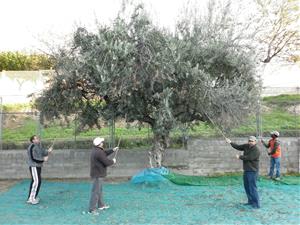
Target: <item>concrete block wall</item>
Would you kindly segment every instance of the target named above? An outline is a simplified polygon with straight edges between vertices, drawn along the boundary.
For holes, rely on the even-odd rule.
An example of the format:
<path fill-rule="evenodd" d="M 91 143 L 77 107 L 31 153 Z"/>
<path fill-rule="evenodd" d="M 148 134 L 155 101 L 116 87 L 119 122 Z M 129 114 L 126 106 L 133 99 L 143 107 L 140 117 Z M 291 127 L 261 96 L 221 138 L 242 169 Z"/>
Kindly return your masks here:
<path fill-rule="evenodd" d="M 189 175 L 210 175 L 229 172 L 238 172 L 242 171 L 242 161 L 235 158 L 235 155 L 240 152 L 234 149 L 222 139 L 194 139 L 189 141 L 187 149 L 168 149 L 166 153 L 166 157 L 163 165 L 178 173 Z M 90 149 L 77 150 L 54 150 L 53 154 L 49 157 L 49 162 L 45 163 L 42 174 L 43 178 L 88 178 L 89 174 L 90 164 L 89 166 Z M 137 149 L 127 150 L 121 149 L 118 154 L 117 160 L 117 164 L 108 169 L 108 177 L 131 177 L 144 168 L 148 167 L 148 159 L 147 154 L 148 150 L 141 150 Z M 4 150 L 0 152 L 0 179 L 21 179 L 30 177 L 28 167 L 26 163 L 27 157 L 26 150 Z M 281 138 L 282 148 L 282 172 L 300 172 L 299 164 L 300 158 L 300 138 Z M 260 170 L 260 174 L 266 174 L 269 167 L 269 159 L 263 146 L 259 144 L 261 151 Z M 231 139 L 238 144 L 244 143 L 248 140 L 244 138 Z"/>
<path fill-rule="evenodd" d="M 188 143 L 188 149 L 191 160 L 189 164 L 189 169 L 190 170 L 186 171 L 192 175 L 212 175 L 217 173 L 234 172 L 238 172 L 242 171 L 242 161 L 235 158 L 235 154 L 242 154 L 242 152 L 234 149 L 222 139 L 217 139 L 212 140 L 206 139 L 196 139 L 192 140 Z M 281 138 L 282 157 L 281 162 L 281 169 L 282 173 L 293 172 L 299 172 L 300 150 L 300 138 Z M 260 174 L 266 175 L 269 169 L 270 162 L 270 158 L 267 154 L 267 149 L 260 143 L 257 144 L 261 152 L 260 159 Z M 232 141 L 238 144 L 242 144 L 247 143 L 247 138 L 232 138 Z"/>
<path fill-rule="evenodd" d="M 90 149 L 81 149 L 73 150 L 54 150 L 49 159 L 49 161 L 44 163 L 42 171 L 42 177 L 47 178 L 89 178 L 90 165 L 89 161 L 90 157 Z M 27 157 L 26 150 L 4 150 L 0 152 L 0 179 L 16 179 L 29 178 L 30 176 L 28 167 L 26 163 Z M 134 150 L 120 150 L 117 157 L 117 164 L 108 169 L 108 176 L 117 177 L 128 177 L 133 175 L 147 166 L 147 156 L 146 151 Z"/>

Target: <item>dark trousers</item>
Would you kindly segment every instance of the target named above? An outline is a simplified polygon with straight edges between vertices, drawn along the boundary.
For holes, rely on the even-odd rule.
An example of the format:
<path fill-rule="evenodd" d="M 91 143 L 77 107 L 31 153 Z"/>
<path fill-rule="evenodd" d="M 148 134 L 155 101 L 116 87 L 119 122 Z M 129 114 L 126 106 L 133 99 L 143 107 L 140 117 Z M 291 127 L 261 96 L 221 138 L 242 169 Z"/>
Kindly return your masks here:
<path fill-rule="evenodd" d="M 29 190 L 28 199 L 35 199 L 38 195 L 40 189 L 41 183 L 41 167 L 29 167 L 30 172 L 31 176 L 31 181 Z"/>
<path fill-rule="evenodd" d="M 92 186 L 90 200 L 89 207 L 89 211 L 93 211 L 100 207 L 104 206 L 103 198 L 102 189 L 103 178 L 93 178 L 92 181 Z"/>
<path fill-rule="evenodd" d="M 248 201 L 249 204 L 256 208 L 260 208 L 259 196 L 258 195 L 256 181 L 257 183 L 258 173 L 259 172 L 251 171 L 244 171 L 244 173 L 243 178 L 245 191 L 247 195 Z"/>

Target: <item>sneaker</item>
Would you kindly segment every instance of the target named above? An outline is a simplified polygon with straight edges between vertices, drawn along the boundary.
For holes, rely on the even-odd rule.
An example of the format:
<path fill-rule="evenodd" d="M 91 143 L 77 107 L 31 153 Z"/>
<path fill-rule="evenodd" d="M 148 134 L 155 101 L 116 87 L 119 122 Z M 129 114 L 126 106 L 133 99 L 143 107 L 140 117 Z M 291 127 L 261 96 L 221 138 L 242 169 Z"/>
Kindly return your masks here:
<path fill-rule="evenodd" d="M 39 203 L 39 198 L 35 199 L 29 199 L 28 198 L 27 203 L 30 204 L 34 205 Z"/>
<path fill-rule="evenodd" d="M 96 216 L 96 215 L 100 215 L 98 214 L 100 213 L 95 210 L 91 210 L 93 211 L 88 211 L 88 214 Z"/>
<path fill-rule="evenodd" d="M 275 179 L 276 181 L 280 181 L 280 177 L 276 177 Z"/>
<path fill-rule="evenodd" d="M 272 176 L 267 176 L 268 179 L 272 179 Z"/>
<path fill-rule="evenodd" d="M 108 205 L 104 205 L 102 206 L 97 209 L 102 210 L 109 209 L 111 207 Z"/>
<path fill-rule="evenodd" d="M 243 203 L 242 205 L 246 206 L 251 205 L 253 204 L 249 203 Z"/>

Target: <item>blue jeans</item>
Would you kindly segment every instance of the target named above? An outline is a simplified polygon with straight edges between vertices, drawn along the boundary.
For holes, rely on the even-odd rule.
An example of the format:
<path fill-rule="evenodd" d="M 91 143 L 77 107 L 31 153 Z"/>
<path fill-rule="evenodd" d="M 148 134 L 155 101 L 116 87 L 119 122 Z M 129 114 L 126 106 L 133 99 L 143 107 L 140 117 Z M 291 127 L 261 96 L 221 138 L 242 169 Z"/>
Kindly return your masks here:
<path fill-rule="evenodd" d="M 244 171 L 243 179 L 244 183 L 245 192 L 246 192 L 248 200 L 248 204 L 252 205 L 252 207 L 256 208 L 260 208 L 260 203 L 258 194 L 257 190 L 257 186 L 256 184 L 258 176 L 258 172 L 254 171 Z"/>
<path fill-rule="evenodd" d="M 276 177 L 280 177 L 280 160 L 281 162 L 280 158 L 272 158 L 271 156 L 270 165 L 270 170 L 268 175 L 271 177 L 273 177 L 274 167 L 276 167 Z"/>

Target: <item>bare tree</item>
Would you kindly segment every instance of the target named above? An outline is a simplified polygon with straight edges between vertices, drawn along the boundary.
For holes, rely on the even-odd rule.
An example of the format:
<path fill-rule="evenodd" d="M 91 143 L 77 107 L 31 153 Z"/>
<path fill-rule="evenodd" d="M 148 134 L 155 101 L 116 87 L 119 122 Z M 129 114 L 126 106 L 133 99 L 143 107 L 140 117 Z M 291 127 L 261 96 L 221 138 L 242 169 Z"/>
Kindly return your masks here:
<path fill-rule="evenodd" d="M 300 50 L 300 33 L 299 29 L 300 23 L 299 24 L 300 14 L 299 8 L 300 2 L 299 0 L 256 0 L 258 12 L 260 13 L 260 22 L 258 28 L 258 34 L 257 38 L 261 47 L 261 61 L 264 63 L 268 63 L 275 57 L 283 59 L 289 61 L 295 61 L 299 58 Z"/>

